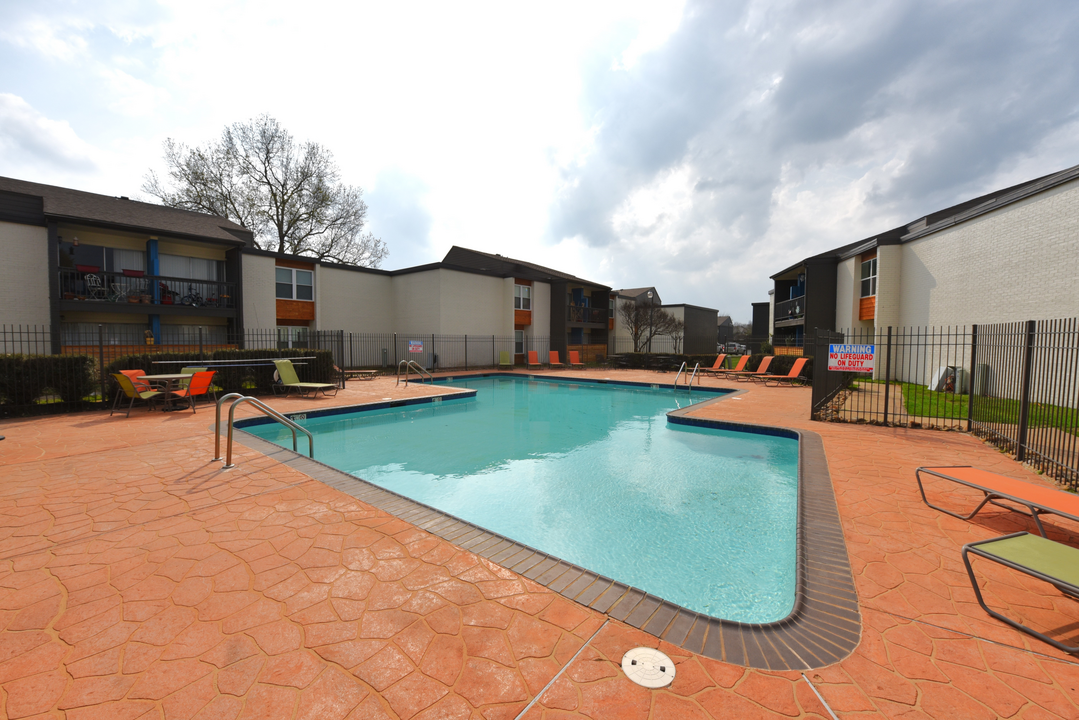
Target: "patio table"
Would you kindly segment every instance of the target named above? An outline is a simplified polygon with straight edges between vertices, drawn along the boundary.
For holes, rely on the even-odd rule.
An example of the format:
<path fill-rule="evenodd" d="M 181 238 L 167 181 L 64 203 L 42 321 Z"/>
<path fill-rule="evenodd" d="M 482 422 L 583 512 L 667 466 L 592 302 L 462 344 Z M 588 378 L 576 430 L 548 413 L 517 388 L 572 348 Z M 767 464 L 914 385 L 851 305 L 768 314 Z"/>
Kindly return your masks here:
<path fill-rule="evenodd" d="M 175 406 L 173 393 L 176 389 L 176 385 L 183 380 L 190 380 L 191 375 L 182 373 L 168 374 L 141 375 L 138 379 L 152 383 L 153 382 L 164 383 L 164 387 L 161 392 L 164 394 L 165 404 L 161 411 L 166 412 L 182 409 Z"/>

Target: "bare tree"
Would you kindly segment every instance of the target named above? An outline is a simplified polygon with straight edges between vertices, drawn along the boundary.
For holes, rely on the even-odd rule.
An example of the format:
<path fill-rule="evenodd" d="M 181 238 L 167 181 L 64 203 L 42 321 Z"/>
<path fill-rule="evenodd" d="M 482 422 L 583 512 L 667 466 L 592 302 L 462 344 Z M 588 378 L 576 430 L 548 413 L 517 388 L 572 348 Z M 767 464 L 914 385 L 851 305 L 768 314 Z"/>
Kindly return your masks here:
<path fill-rule="evenodd" d="M 674 349 L 674 354 L 680 354 L 681 350 L 681 345 L 685 332 L 685 324 L 683 320 L 672 317 L 666 334 L 672 338 Z"/>
<path fill-rule="evenodd" d="M 620 305 L 618 311 L 620 320 L 627 328 L 632 338 L 635 352 L 642 352 L 648 345 L 651 340 L 658 335 L 668 335 L 673 322 L 677 322 L 675 317 L 656 304 L 628 302 Z"/>
<path fill-rule="evenodd" d="M 190 148 L 169 138 L 165 143 L 165 160 L 168 167 L 168 183 L 151 170 L 141 189 L 168 206 L 215 214 L 237 222 L 252 231 L 259 248 L 278 252 L 310 256 L 318 259 L 376 268 L 389 253 L 382 240 L 364 232 L 367 210 L 362 189 L 341 183 L 340 172 L 328 148 L 313 142 L 298 143 L 274 118 L 264 114 L 246 123 L 237 123 L 225 128 L 220 139 L 204 147 Z"/>

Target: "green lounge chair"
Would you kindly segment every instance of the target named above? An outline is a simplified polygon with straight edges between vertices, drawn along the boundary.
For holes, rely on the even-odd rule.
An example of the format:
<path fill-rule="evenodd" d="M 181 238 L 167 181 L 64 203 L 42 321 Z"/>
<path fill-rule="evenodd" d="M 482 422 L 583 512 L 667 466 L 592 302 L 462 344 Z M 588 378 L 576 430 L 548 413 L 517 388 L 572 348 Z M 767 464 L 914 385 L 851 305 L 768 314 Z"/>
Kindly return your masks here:
<path fill-rule="evenodd" d="M 339 389 L 335 383 L 316 383 L 300 382 L 294 367 L 289 359 L 273 360 L 282 384 L 274 386 L 274 393 L 280 387 L 285 389 L 286 395 L 294 389 L 298 391 L 301 397 L 305 397 L 307 393 L 312 392 L 315 396 L 320 389 L 326 396 L 329 389 L 334 389 L 334 397 Z"/>
<path fill-rule="evenodd" d="M 963 560 L 978 602 L 988 614 L 1067 653 L 1079 653 L 1079 646 L 1069 646 L 1030 628 L 991 609 L 986 605 L 971 565 L 969 555 L 973 555 L 995 562 L 1051 584 L 1068 596 L 1079 599 L 1079 550 L 1026 532 L 1021 532 L 967 544 L 962 549 Z"/>
<path fill-rule="evenodd" d="M 110 418 L 115 411 L 122 395 L 126 396 L 130 400 L 125 417 L 129 417 L 130 411 L 136 399 L 140 399 L 147 402 L 148 410 L 152 408 L 154 400 L 163 393 L 152 390 L 143 390 L 137 389 L 131 378 L 122 373 L 113 373 L 112 375 L 119 386 L 110 415 Z"/>
<path fill-rule="evenodd" d="M 515 366 L 511 354 L 507 351 L 500 351 L 499 368 L 505 368 L 507 367 L 511 369 Z"/>

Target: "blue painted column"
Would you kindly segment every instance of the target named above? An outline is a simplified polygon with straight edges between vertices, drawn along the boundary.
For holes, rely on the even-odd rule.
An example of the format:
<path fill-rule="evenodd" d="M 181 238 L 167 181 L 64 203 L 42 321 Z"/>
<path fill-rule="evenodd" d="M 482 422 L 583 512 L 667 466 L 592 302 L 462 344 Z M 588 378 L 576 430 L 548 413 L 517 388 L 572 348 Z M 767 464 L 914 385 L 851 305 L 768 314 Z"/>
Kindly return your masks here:
<path fill-rule="evenodd" d="M 160 274 L 160 265 L 157 239 L 149 239 L 146 246 L 148 274 L 152 278 L 148 281 L 152 284 L 150 291 L 152 303 L 159 304 L 161 299 L 159 282 L 157 278 Z M 150 323 L 154 338 L 155 345 L 161 345 L 161 323 L 159 314 L 149 314 Z"/>

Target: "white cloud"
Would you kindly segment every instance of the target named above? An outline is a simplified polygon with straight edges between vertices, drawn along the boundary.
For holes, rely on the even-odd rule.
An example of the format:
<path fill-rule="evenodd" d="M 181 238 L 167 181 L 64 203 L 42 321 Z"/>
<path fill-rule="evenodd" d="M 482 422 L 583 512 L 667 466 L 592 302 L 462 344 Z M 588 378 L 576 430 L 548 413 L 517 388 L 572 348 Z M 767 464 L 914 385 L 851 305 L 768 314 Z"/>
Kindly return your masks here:
<path fill-rule="evenodd" d="M 101 153 L 78 136 L 68 122 L 50 119 L 32 107 L 22 98 L 12 94 L 0 93 L 0 168 L 4 168 L 5 174 L 18 175 L 32 175 L 26 179 L 40 178 L 49 172 L 64 174 L 88 174 L 98 170 Z"/>

